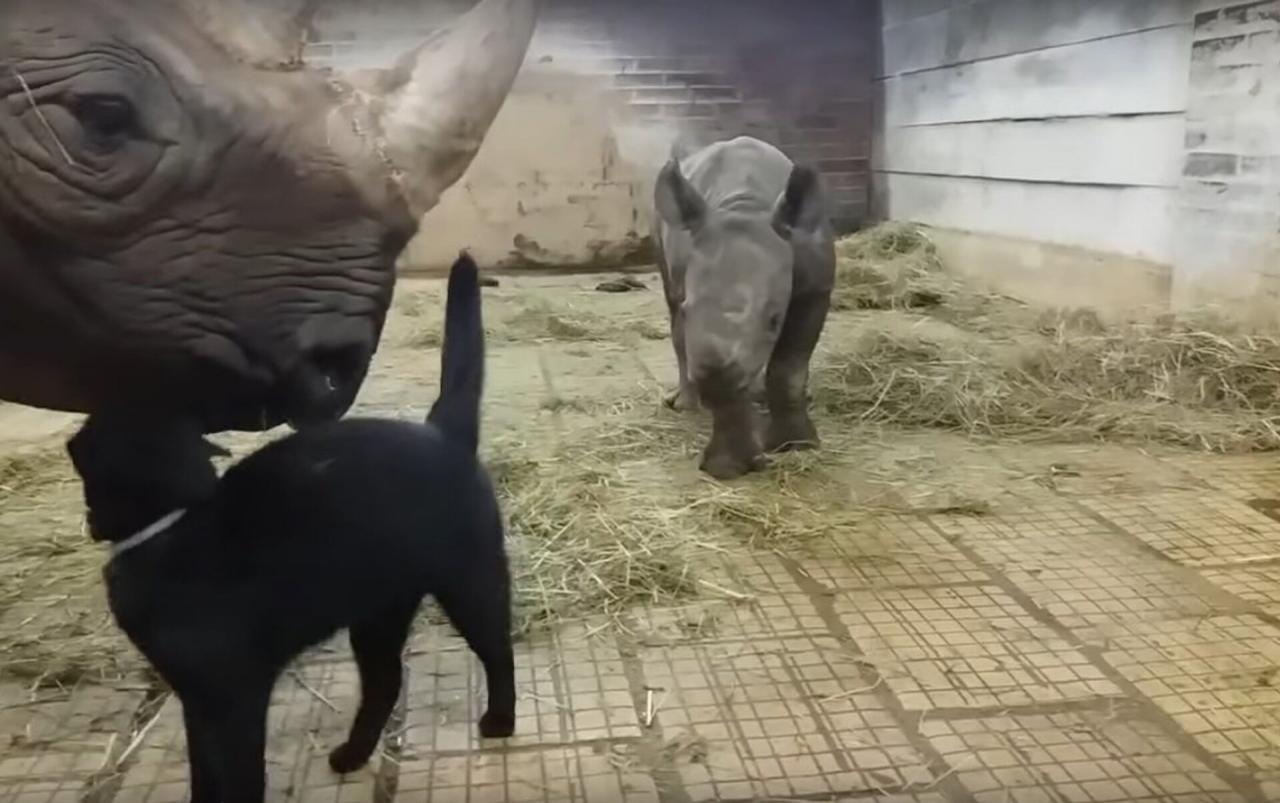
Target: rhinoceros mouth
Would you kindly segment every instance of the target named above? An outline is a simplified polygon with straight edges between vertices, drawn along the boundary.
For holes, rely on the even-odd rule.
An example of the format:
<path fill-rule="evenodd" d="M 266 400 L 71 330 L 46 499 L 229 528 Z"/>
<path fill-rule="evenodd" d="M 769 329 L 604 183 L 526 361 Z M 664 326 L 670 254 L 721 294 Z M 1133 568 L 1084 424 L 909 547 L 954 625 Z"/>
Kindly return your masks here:
<path fill-rule="evenodd" d="M 298 430 L 338 419 L 349 410 L 364 382 L 377 344 L 376 329 L 372 321 L 329 317 L 312 326 L 314 318 L 299 328 L 292 342 L 278 342 L 281 352 L 260 352 L 245 344 L 220 339 L 217 351 L 205 345 L 197 362 L 185 362 L 183 350 L 162 370 L 174 380 L 169 383 L 139 383 L 139 388 L 122 388 L 114 404 L 190 410 L 201 420 L 206 431 L 266 431 L 284 423 Z M 147 370 L 136 362 L 119 364 L 118 374 L 137 379 L 139 370 Z"/>
<path fill-rule="evenodd" d="M 334 342 L 316 346 L 307 351 L 282 381 L 277 413 L 278 418 L 296 430 L 338 419 L 350 408 L 363 382 L 372 354 L 371 345 L 365 342 L 352 341 L 348 342 Z"/>

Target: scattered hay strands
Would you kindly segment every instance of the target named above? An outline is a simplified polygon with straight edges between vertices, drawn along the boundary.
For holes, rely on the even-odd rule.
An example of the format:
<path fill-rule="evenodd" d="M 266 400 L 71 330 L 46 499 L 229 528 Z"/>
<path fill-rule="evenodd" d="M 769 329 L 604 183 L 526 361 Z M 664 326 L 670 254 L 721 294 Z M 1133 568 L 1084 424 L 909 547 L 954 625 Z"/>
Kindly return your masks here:
<path fill-rule="evenodd" d="M 8 498 L 20 493 L 29 493 L 47 485 L 74 480 L 74 473 L 60 441 L 56 446 L 45 446 L 37 448 L 24 448 L 0 455 L 0 501 L 17 504 L 20 500 Z"/>
<path fill-rule="evenodd" d="M 1089 310 L 1037 309 L 978 289 L 941 273 L 935 249 L 923 234 L 900 226 L 886 226 L 852 237 L 840 244 L 840 308 L 923 309 L 914 316 L 872 318 L 851 341 L 831 344 L 815 376 L 814 396 L 820 409 L 838 418 L 908 427 L 930 427 L 989 437 L 1058 440 L 1142 440 L 1217 452 L 1259 451 L 1280 448 L 1280 332 L 1250 331 L 1210 310 L 1107 325 Z"/>
<path fill-rule="evenodd" d="M 745 596 L 706 577 L 709 556 L 724 552 L 724 547 L 699 532 L 698 521 L 699 504 L 666 507 L 655 496 L 654 489 L 629 479 L 623 470 L 604 459 L 602 454 L 587 454 L 573 449 L 551 460 L 494 462 L 494 473 L 507 505 L 516 597 L 517 631 L 523 635 L 556 627 L 562 620 L 601 616 L 615 619 L 638 605 L 667 606 L 705 592 L 732 598 Z"/>
<path fill-rule="evenodd" d="M 663 340 L 669 337 L 669 329 L 664 320 L 641 314 L 602 315 L 568 302 L 495 294 L 486 329 L 487 340 L 492 343 L 512 343 L 557 342 L 568 343 L 623 342 L 631 340 Z M 418 291 L 399 297 L 395 305 L 398 320 L 391 321 L 400 331 L 395 339 L 410 348 L 437 348 L 442 346 L 444 299 L 440 293 Z"/>

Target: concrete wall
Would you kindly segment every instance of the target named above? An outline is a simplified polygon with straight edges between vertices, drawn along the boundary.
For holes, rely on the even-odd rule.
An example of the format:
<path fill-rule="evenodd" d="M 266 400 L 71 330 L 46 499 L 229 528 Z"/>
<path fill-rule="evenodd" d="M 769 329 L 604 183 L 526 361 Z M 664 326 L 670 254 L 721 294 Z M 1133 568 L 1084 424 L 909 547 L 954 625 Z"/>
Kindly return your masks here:
<path fill-rule="evenodd" d="M 952 264 L 986 274 L 1021 294 L 1087 303 L 1158 301 L 1168 297 L 1182 184 L 1194 0 L 883 0 L 883 66 L 874 165 L 878 210 L 887 217 L 913 220 L 940 227 L 939 242 L 958 257 Z"/>
<path fill-rule="evenodd" d="M 487 265 L 599 267 L 645 260 L 652 178 L 679 136 L 695 143 L 745 133 L 772 140 L 795 158 L 816 165 L 823 173 L 838 227 L 856 227 L 869 213 L 870 99 L 876 50 L 875 0 L 645 0 L 544 0 L 544 12 L 524 70 L 473 166 L 427 218 L 404 260 L 407 267 L 444 268 L 464 245 Z M 317 16 L 306 56 L 311 63 L 345 69 L 383 66 L 472 4 L 466 0 L 427 3 L 422 0 L 327 0 Z"/>
<path fill-rule="evenodd" d="M 1274 309 L 1280 293 L 1280 2 L 1230 2 L 1199 0 L 1194 20 L 1186 142 L 1177 229 L 1174 297 L 1179 304 L 1211 299 L 1248 299 Z"/>

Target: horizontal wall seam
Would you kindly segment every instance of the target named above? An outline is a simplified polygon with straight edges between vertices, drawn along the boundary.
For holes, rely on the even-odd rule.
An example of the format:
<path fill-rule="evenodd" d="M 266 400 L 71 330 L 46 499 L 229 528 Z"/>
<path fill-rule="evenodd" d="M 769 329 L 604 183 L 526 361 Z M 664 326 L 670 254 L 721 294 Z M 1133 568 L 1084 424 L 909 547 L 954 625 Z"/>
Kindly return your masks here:
<path fill-rule="evenodd" d="M 1059 179 L 1044 179 L 998 176 L 988 176 L 973 174 L 943 173 L 882 168 L 872 168 L 873 173 L 885 175 L 904 175 L 937 178 L 1019 184 L 1108 189 L 1160 189 L 1173 190 L 1178 189 L 1179 184 L 1132 183 L 1085 181 L 1075 181 Z"/>
<path fill-rule="evenodd" d="M 1068 48 L 1098 42 L 1129 37 L 1162 30 L 1185 29 L 1191 33 L 1193 23 L 1189 22 L 1170 25 L 1155 26 L 1099 36 L 990 56 L 947 63 L 930 67 L 903 71 L 889 75 L 884 75 L 873 78 L 875 82 L 884 83 L 901 78 L 934 72 L 1025 55 Z"/>
<path fill-rule="evenodd" d="M 958 120 L 944 120 L 898 124 L 885 126 L 886 130 L 940 127 L 997 123 L 1052 123 L 1060 121 L 1124 119 L 1185 116 L 1185 109 L 1136 112 L 1088 113 L 1041 116 L 1004 116 L 984 118 L 969 118 Z"/>

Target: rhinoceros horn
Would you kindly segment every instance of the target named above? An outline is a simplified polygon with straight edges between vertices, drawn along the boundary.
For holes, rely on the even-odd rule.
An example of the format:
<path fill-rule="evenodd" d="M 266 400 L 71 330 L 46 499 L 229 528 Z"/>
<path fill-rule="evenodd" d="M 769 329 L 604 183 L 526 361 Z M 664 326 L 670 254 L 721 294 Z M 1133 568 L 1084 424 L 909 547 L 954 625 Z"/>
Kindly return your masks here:
<path fill-rule="evenodd" d="M 461 177 L 479 149 L 488 130 L 502 106 L 524 60 L 536 24 L 539 0 L 480 0 L 469 12 L 399 59 L 393 67 L 357 76 L 335 76 L 345 89 L 354 91 L 372 121 L 371 130 L 362 132 L 377 158 L 389 169 L 412 213 L 419 217 L 437 205 L 440 195 Z M 193 13 L 218 42 L 236 50 L 240 57 L 258 66 L 284 68 L 300 66 L 304 36 L 321 0 L 225 0 L 221 3 L 188 0 Z"/>
<path fill-rule="evenodd" d="M 537 0 L 483 0 L 448 30 L 443 31 L 407 55 L 379 81 L 378 115 L 382 146 L 411 211 L 420 216 L 436 205 L 441 193 L 460 178 L 479 149 L 485 135 L 499 111 L 524 60 L 537 18 Z"/>

